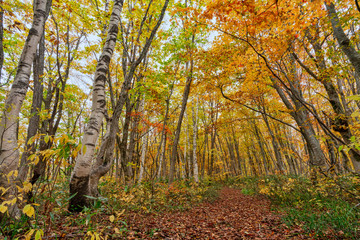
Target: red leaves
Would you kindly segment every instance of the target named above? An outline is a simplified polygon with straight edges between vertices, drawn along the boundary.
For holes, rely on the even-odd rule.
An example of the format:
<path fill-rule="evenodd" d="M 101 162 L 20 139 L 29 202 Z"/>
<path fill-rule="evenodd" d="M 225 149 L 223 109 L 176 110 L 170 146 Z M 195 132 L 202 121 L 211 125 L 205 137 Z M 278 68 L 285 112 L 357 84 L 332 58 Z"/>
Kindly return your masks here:
<path fill-rule="evenodd" d="M 100 214 L 92 216 L 92 222 L 96 224 L 96 232 L 103 236 L 107 236 L 113 239 L 208 239 L 311 239 L 308 235 L 304 235 L 304 231 L 300 228 L 289 228 L 281 222 L 281 217 L 270 210 L 270 201 L 264 197 L 243 195 L 239 189 L 224 188 L 220 193 L 220 198 L 216 201 L 211 203 L 205 202 L 185 211 L 157 212 L 155 211 L 148 213 L 137 211 L 129 211 L 121 217 L 121 220 L 117 219 L 110 223 L 109 219 L 109 215 Z M 67 217 L 54 229 L 52 229 L 50 238 L 53 239 L 62 237 L 67 238 L 83 238 L 87 231 L 85 226 L 78 223 L 84 222 L 85 214 L 78 214 L 80 215 Z M 75 222 L 77 226 L 72 226 Z"/>
<path fill-rule="evenodd" d="M 301 236 L 302 230 L 290 230 L 280 222 L 280 216 L 274 214 L 270 209 L 270 201 L 262 197 L 250 196 L 243 195 L 240 190 L 226 188 L 221 191 L 221 196 L 219 200 L 213 203 L 203 203 L 187 211 L 181 212 L 160 213 L 157 215 L 130 214 L 126 220 L 129 225 L 130 231 L 136 231 L 139 238 L 144 239 L 161 239 L 165 238 L 170 239 L 306 239 L 306 237 Z"/>

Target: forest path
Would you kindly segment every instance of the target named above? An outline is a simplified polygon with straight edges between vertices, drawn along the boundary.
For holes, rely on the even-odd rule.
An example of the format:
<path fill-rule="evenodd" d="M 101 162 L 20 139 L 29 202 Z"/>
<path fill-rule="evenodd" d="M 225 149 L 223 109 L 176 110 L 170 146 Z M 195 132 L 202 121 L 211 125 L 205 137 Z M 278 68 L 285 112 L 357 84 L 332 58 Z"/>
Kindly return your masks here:
<path fill-rule="evenodd" d="M 186 211 L 172 212 L 164 212 L 157 214 L 144 215 L 140 214 L 129 215 L 127 220 L 129 232 L 128 239 L 203 239 L 306 239 L 301 233 L 302 231 L 298 229 L 290 229 L 281 223 L 280 216 L 270 210 L 270 201 L 264 197 L 258 196 L 250 196 L 242 194 L 241 189 L 223 188 L 218 199 L 211 203 L 202 203 Z"/>

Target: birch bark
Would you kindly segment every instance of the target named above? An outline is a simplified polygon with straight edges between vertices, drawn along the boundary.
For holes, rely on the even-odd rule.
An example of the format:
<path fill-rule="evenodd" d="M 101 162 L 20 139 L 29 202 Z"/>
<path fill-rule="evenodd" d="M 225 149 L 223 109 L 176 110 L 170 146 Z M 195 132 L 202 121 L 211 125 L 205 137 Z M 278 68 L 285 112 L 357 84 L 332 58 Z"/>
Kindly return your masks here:
<path fill-rule="evenodd" d="M 192 108 L 193 118 L 193 159 L 193 173 L 195 182 L 198 183 L 199 181 L 199 174 L 197 158 L 196 152 L 197 148 L 197 140 L 198 126 L 197 121 L 198 123 L 198 112 L 199 108 L 198 105 L 198 101 L 197 100 L 196 105 L 195 109 L 194 107 Z"/>
<path fill-rule="evenodd" d="M 29 32 L 22 52 L 13 84 L 5 102 L 4 110 L 2 114 L 0 126 L 0 187 L 6 188 L 10 189 L 3 195 L 3 199 L 9 200 L 15 198 L 16 191 L 14 182 L 17 176 L 16 172 L 18 168 L 19 159 L 20 155 L 18 147 L 17 127 L 20 111 L 28 89 L 32 65 L 34 60 L 38 44 L 43 33 L 45 24 L 47 17 L 47 6 L 51 7 L 51 0 L 36 0 L 34 3 L 34 13 L 32 26 Z M 21 214 L 16 204 L 7 207 L 11 217 L 17 217 Z M 12 171 L 14 174 L 10 174 Z"/>
<path fill-rule="evenodd" d="M 89 205 L 86 195 L 90 195 L 90 191 L 89 180 L 92 167 L 92 162 L 95 150 L 96 143 L 98 139 L 101 126 L 104 117 L 106 104 L 105 97 L 105 91 L 106 73 L 108 72 L 110 61 L 112 57 L 116 43 L 117 37 L 119 30 L 120 16 L 123 4 L 123 0 L 116 0 L 112 12 L 110 19 L 107 38 L 96 68 L 93 86 L 92 107 L 88 125 L 86 127 L 82 142 L 83 147 L 81 153 L 77 159 L 71 178 L 70 185 L 70 195 L 73 196 L 70 201 L 69 210 L 72 211 L 81 211 L 83 207 Z"/>

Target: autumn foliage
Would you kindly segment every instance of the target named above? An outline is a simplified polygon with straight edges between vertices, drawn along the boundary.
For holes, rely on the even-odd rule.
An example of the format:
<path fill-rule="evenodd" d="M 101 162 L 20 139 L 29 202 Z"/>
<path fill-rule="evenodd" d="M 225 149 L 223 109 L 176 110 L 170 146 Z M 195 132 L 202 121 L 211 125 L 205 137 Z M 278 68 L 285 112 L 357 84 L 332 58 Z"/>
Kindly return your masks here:
<path fill-rule="evenodd" d="M 33 1 L 0 0 L 0 53 L 0 238 L 17 238 L 160 239 L 168 238 L 181 239 L 359 239 L 360 147 L 360 66 L 359 1 L 341 0 L 179 0 L 143 1 L 127 0 L 37 0 Z"/>

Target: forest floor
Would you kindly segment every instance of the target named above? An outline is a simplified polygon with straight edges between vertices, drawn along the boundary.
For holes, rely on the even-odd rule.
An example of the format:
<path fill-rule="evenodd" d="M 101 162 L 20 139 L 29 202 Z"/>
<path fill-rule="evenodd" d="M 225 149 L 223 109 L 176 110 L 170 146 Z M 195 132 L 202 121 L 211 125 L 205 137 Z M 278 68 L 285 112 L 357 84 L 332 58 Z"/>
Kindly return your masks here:
<path fill-rule="evenodd" d="M 300 229 L 291 229 L 281 222 L 281 215 L 271 210 L 270 201 L 264 197 L 244 195 L 240 189 L 234 189 L 226 187 L 219 191 L 219 198 L 212 202 L 205 202 L 184 211 L 153 213 L 149 214 L 133 213 L 126 214 L 126 221 L 128 225 L 127 239 L 229 239 L 311 239 Z"/>
<path fill-rule="evenodd" d="M 4 228 L 0 227 L 0 239 L 70 239 L 106 240 L 111 239 L 165 239 L 169 240 L 186 239 L 322 239 L 330 240 L 334 239 L 360 239 L 360 218 L 359 199 L 353 196 L 360 196 L 360 180 L 358 176 L 346 175 L 336 178 L 337 184 L 326 179 L 318 179 L 318 184 L 314 185 L 309 179 L 303 177 L 285 176 L 272 176 L 264 178 L 249 178 L 229 179 L 225 181 L 215 181 L 207 180 L 200 184 L 183 181 L 176 181 L 170 185 L 165 182 L 147 182 L 129 187 L 120 185 L 114 180 L 106 180 L 101 187 L 102 197 L 94 200 L 92 207 L 86 208 L 80 213 L 70 213 L 67 209 L 68 202 L 66 184 L 60 183 L 60 187 L 51 195 L 47 190 L 36 198 L 36 206 L 45 206 L 36 210 L 36 214 L 32 217 L 24 216 L 18 221 L 3 224 Z"/>
<path fill-rule="evenodd" d="M 194 203 L 185 208 L 164 209 L 147 211 L 145 205 L 141 204 L 141 208 L 132 210 L 123 208 L 120 212 L 114 211 L 105 211 L 101 208 L 96 211 L 92 209 L 76 214 L 66 213 L 57 215 L 55 221 L 50 221 L 54 214 L 37 221 L 43 232 L 43 239 L 115 239 L 165 239 L 169 240 L 186 239 L 322 239 L 306 232 L 298 224 L 287 227 L 282 218 L 287 214 L 280 211 L 276 211 L 277 207 L 265 195 L 257 194 L 248 195 L 240 188 L 221 187 L 223 188 L 214 188 L 214 195 L 206 200 Z M 345 238 L 335 238 L 327 234 L 326 239 L 347 239 Z M 26 239 L 31 239 L 32 231 Z"/>

